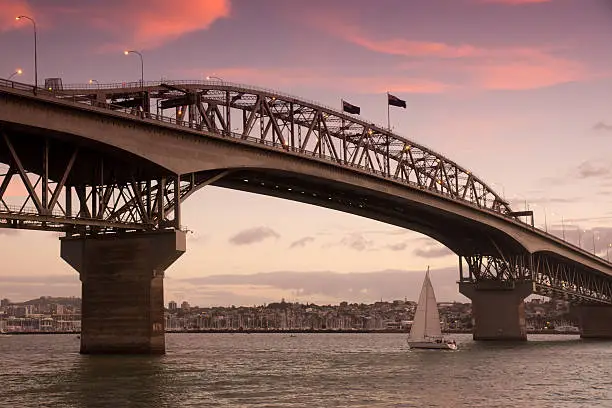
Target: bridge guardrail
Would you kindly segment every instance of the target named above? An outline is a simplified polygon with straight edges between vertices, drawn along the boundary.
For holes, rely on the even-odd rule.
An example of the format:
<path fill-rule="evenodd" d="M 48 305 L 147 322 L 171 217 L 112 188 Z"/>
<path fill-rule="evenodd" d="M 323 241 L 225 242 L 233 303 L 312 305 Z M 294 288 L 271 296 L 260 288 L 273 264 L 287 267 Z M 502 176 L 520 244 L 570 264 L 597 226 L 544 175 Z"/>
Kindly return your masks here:
<path fill-rule="evenodd" d="M 4 87 L 49 96 L 64 101 L 123 113 L 135 117 L 157 121 L 201 131 L 205 130 L 217 136 L 245 141 L 251 144 L 261 144 L 274 148 L 304 154 L 310 154 L 313 158 L 327 162 L 332 162 L 344 167 L 356 168 L 367 174 L 372 174 L 385 179 L 391 179 L 421 190 L 425 190 L 429 193 L 443 197 L 491 214 L 508 220 L 527 229 L 532 230 L 556 242 L 570 247 L 587 256 L 608 264 L 612 263 L 574 244 L 512 216 L 484 207 L 480 207 L 469 201 L 459 199 L 449 194 L 433 189 L 425 188 L 408 180 L 402 180 L 379 171 L 352 163 L 344 163 L 334 157 L 303 149 L 297 149 L 289 146 L 260 139 L 233 132 L 219 130 L 215 132 L 189 121 L 182 121 L 174 118 L 141 111 L 137 109 L 120 106 L 85 98 L 79 98 L 75 95 L 63 94 L 59 91 L 49 90 L 31 85 L 0 79 L 0 87 Z M 117 84 L 103 84 L 99 86 L 95 85 L 83 86 L 85 90 L 108 89 L 116 89 Z M 200 84 L 204 81 L 163 81 L 169 84 Z M 260 89 L 253 86 L 216 81 L 205 81 L 211 83 L 221 83 L 230 85 L 241 86 L 251 89 Z M 155 81 L 148 81 L 145 86 L 159 86 L 161 82 Z M 141 87 L 140 82 L 131 82 L 127 87 L 132 88 Z M 280 95 L 284 95 L 277 91 L 261 88 L 261 90 L 274 93 Z M 289 95 L 283 96 L 300 100 L 305 100 Z M 321 106 L 317 102 L 306 101 Z M 334 109 L 322 106 L 334 111 Z"/>

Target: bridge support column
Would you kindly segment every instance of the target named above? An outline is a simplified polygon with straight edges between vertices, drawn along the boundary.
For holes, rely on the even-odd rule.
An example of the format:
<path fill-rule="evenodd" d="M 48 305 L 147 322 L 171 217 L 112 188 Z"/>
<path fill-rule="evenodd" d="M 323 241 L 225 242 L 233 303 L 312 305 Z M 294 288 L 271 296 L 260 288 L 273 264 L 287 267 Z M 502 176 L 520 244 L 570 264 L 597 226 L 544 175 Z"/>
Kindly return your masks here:
<path fill-rule="evenodd" d="M 473 340 L 523 341 L 527 340 L 524 299 L 532 293 L 533 287 L 532 282 L 497 281 L 482 281 L 480 282 L 459 282 L 459 289 L 460 293 L 472 300 L 472 313 L 474 325 L 473 332 Z"/>
<path fill-rule="evenodd" d="M 163 286 L 164 271 L 186 251 L 186 237 L 183 231 L 169 230 L 158 232 L 113 234 L 88 237 L 66 237 L 61 239 L 61 257 L 79 272 L 82 288 L 81 354 L 165 354 Z"/>
<path fill-rule="evenodd" d="M 612 339 L 612 306 L 595 304 L 591 305 L 584 304 L 579 306 L 580 328 L 581 338 L 602 339 Z"/>

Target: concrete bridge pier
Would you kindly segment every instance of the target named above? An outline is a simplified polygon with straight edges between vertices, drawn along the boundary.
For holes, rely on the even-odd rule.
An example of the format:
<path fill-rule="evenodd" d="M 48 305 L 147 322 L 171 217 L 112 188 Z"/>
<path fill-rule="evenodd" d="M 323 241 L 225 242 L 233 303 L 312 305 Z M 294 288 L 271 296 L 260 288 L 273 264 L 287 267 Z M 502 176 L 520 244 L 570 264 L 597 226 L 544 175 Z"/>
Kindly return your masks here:
<path fill-rule="evenodd" d="M 146 232 L 124 233 L 82 237 L 61 237 L 61 257 L 79 273 L 82 284 L 82 318 L 80 353 L 85 354 L 165 354 L 163 283 L 164 271 L 186 251 L 186 236 L 184 232 L 176 230 L 166 230 L 157 232 Z"/>
<path fill-rule="evenodd" d="M 580 320 L 581 338 L 600 339 L 612 339 L 612 306 L 596 304 L 581 304 L 578 309 Z"/>
<path fill-rule="evenodd" d="M 499 281 L 492 280 L 476 282 L 459 282 L 459 289 L 460 293 L 472 300 L 472 314 L 474 323 L 473 334 L 473 340 L 522 341 L 527 340 L 524 299 L 532 293 L 533 285 L 531 281 L 527 282 Z"/>

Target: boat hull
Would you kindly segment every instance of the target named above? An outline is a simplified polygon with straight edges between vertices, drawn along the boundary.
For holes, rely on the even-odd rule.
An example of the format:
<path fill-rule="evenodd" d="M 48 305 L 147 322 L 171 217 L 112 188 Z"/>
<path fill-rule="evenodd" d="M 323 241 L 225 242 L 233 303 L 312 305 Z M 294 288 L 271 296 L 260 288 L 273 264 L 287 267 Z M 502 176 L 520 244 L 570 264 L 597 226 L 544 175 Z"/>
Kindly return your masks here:
<path fill-rule="evenodd" d="M 411 349 L 427 349 L 450 350 L 456 350 L 457 348 L 456 344 L 443 342 L 442 343 L 434 342 L 426 342 L 428 341 L 416 342 L 408 341 L 408 344 Z"/>

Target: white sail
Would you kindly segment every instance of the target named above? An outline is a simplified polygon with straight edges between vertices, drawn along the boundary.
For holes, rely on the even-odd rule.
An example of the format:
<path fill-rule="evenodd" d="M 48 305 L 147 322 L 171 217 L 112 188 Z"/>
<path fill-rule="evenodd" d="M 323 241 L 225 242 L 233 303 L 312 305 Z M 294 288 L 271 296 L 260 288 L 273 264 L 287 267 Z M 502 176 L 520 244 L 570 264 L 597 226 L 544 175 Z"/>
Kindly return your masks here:
<path fill-rule="evenodd" d="M 433 288 L 429 276 L 429 270 L 428 268 L 424 281 L 410 333 L 410 341 L 422 341 L 430 337 L 438 338 L 442 337 L 439 314 L 436 300 Z"/>

